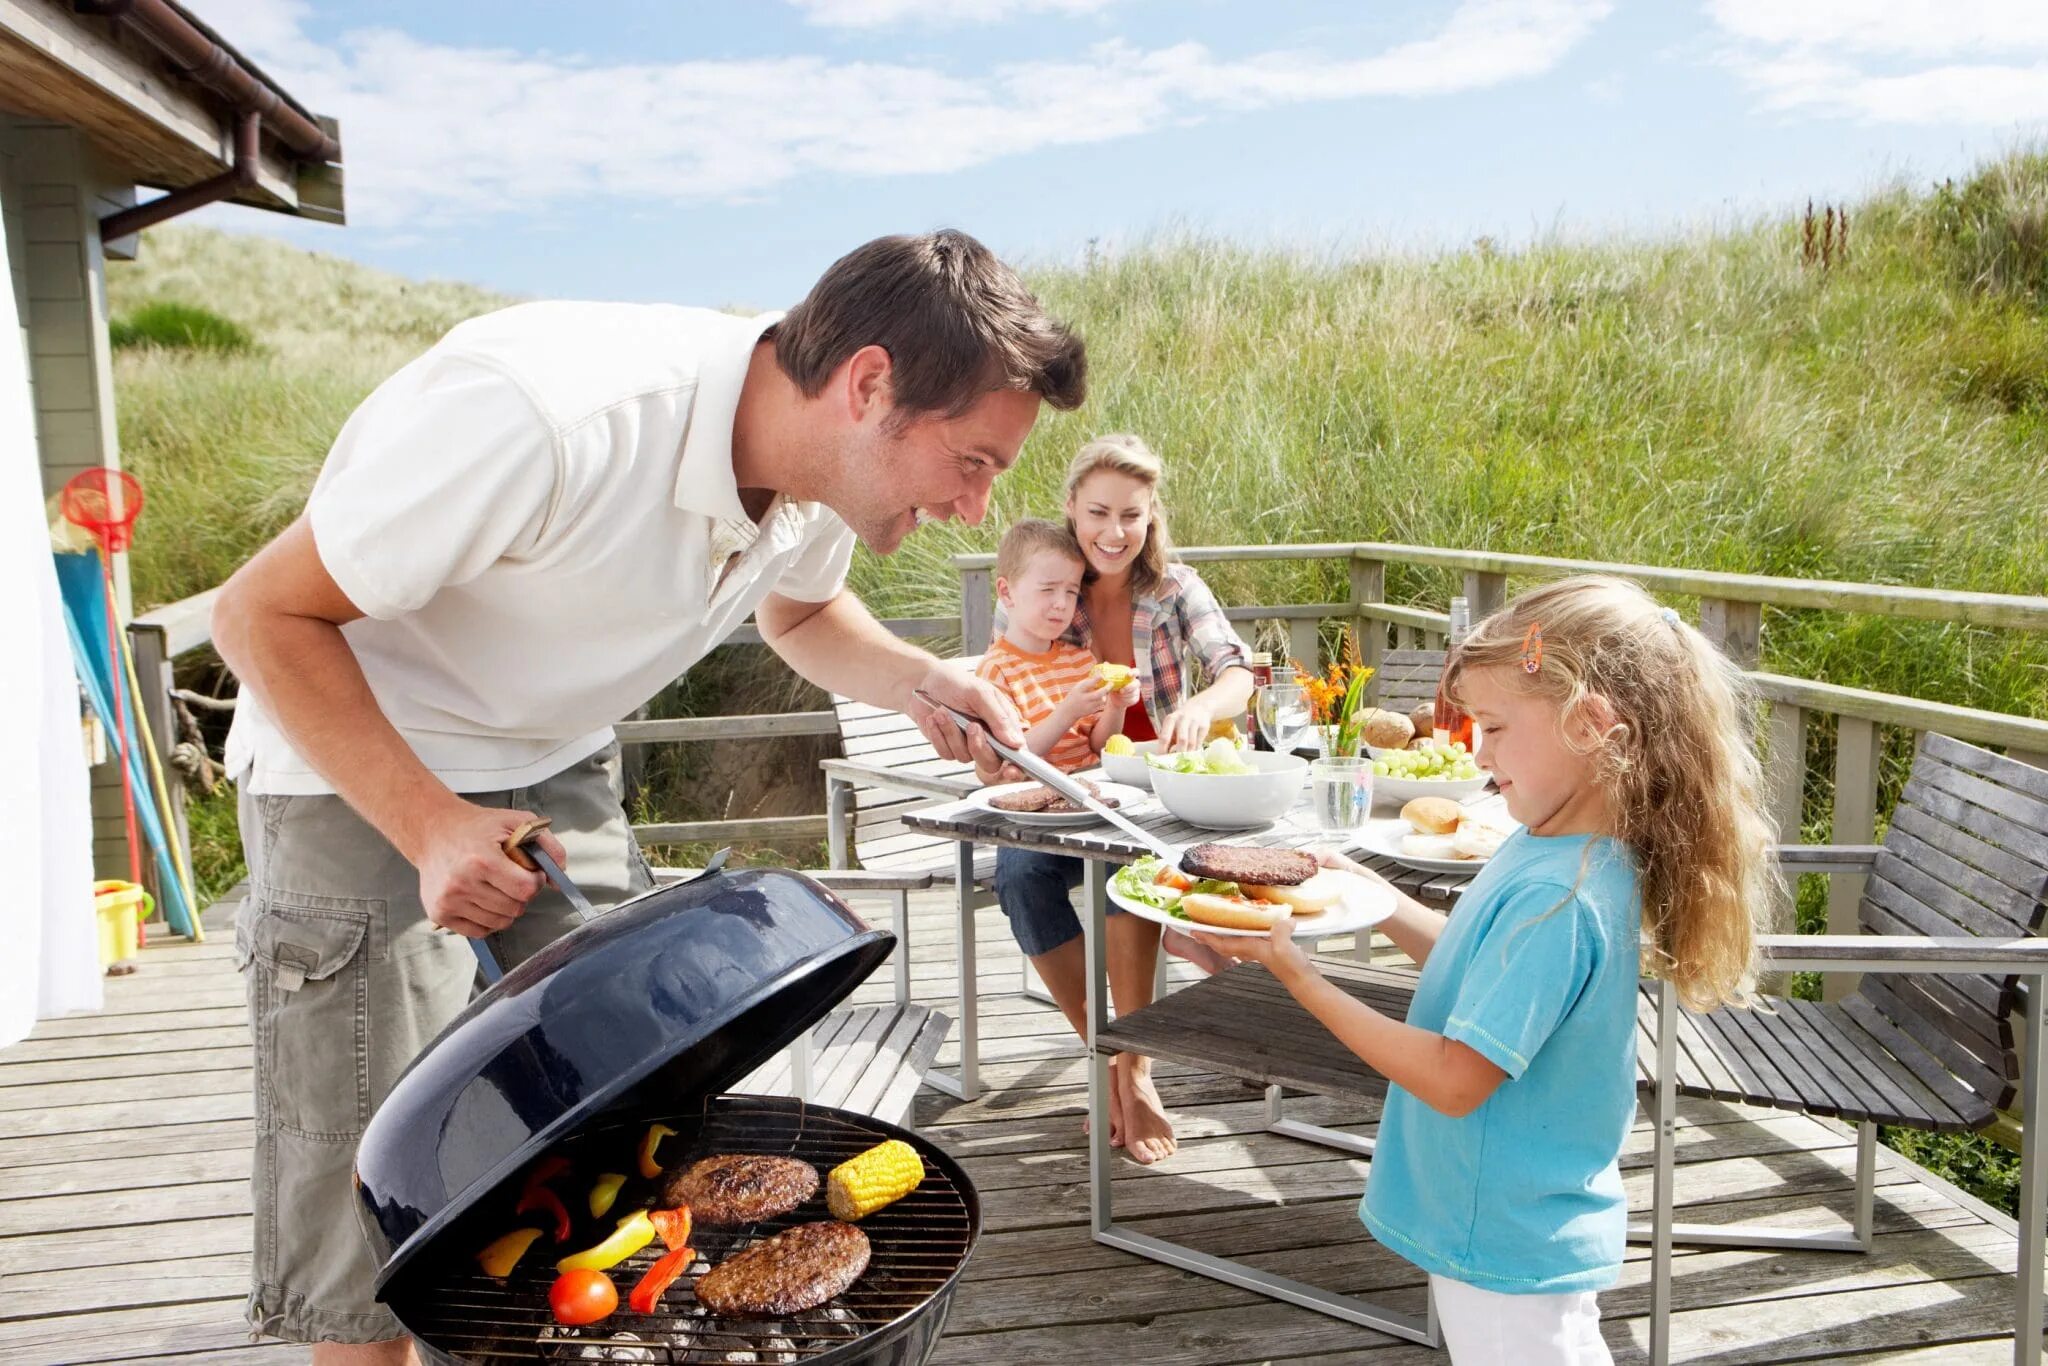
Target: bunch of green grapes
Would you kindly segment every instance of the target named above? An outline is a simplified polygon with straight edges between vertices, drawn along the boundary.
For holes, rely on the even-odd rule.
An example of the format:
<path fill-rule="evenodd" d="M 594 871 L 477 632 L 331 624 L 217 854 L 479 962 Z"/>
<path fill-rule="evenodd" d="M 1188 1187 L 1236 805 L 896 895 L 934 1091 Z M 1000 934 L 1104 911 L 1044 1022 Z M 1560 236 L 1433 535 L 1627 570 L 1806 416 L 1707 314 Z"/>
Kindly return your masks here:
<path fill-rule="evenodd" d="M 1418 749 L 1396 751 L 1373 760 L 1375 775 L 1399 779 L 1452 781 L 1474 779 L 1481 776 L 1481 771 L 1461 743 L 1454 742 L 1447 748 L 1439 748 L 1433 745 Z"/>

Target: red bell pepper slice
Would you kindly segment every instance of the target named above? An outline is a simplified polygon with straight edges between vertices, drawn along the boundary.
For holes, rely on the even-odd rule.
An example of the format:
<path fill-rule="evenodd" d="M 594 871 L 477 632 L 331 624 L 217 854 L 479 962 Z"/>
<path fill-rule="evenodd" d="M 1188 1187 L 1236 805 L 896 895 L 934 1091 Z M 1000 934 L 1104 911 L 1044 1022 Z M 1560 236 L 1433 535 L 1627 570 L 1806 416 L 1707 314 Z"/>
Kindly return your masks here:
<path fill-rule="evenodd" d="M 684 1246 L 674 1249 L 658 1259 L 630 1293 L 628 1303 L 633 1311 L 642 1314 L 651 1314 L 670 1285 L 694 1260 L 695 1254 L 692 1248 Z"/>
<path fill-rule="evenodd" d="M 555 1223 L 554 1241 L 562 1242 L 569 1238 L 571 1230 L 571 1217 L 565 1204 L 551 1189 L 543 1185 L 528 1185 L 515 1208 L 515 1214 L 523 1214 L 534 1211 L 553 1216 Z"/>
<path fill-rule="evenodd" d="M 648 1211 L 649 1217 L 665 1247 L 672 1251 L 688 1247 L 692 1228 L 692 1220 L 689 1208 L 684 1206 L 676 1209 L 656 1209 Z"/>

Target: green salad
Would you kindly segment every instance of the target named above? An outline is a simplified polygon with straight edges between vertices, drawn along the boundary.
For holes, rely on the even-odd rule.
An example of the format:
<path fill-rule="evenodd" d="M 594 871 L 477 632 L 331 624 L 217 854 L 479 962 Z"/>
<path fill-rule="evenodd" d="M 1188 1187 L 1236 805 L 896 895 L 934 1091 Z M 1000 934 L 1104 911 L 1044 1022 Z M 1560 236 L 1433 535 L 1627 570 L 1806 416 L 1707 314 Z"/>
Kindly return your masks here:
<path fill-rule="evenodd" d="M 1238 889 L 1235 882 L 1213 879 L 1197 880 L 1185 888 L 1177 888 L 1156 881 L 1164 865 L 1163 860 L 1155 856 L 1147 856 L 1119 869 L 1112 879 L 1112 887 L 1124 898 L 1157 908 L 1182 919 L 1188 918 L 1178 909 L 1181 898 L 1188 892 L 1201 892 L 1227 895 L 1236 893 Z"/>
<path fill-rule="evenodd" d="M 1258 769 L 1244 759 L 1242 747 L 1225 738 L 1211 740 L 1202 750 L 1162 754 L 1149 753 L 1144 757 L 1148 766 L 1160 770 L 1190 774 L 1237 775 L 1257 773 Z"/>

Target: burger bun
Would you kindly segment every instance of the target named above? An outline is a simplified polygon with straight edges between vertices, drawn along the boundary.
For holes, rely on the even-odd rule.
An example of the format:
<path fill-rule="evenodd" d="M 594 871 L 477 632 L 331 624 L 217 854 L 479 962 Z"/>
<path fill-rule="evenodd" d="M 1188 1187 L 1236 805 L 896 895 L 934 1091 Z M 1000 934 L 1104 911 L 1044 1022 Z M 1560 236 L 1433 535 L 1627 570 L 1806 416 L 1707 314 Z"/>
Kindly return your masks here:
<path fill-rule="evenodd" d="M 1297 917 L 1318 915 L 1340 902 L 1343 890 L 1342 876 L 1327 870 L 1320 870 L 1309 879 L 1297 885 L 1287 886 L 1241 885 L 1242 893 L 1258 901 L 1286 907 Z"/>
<path fill-rule="evenodd" d="M 1277 903 L 1255 902 L 1209 893 L 1190 893 L 1181 898 L 1178 909 L 1197 925 L 1256 932 L 1269 931 L 1291 918 L 1288 907 Z"/>
<path fill-rule="evenodd" d="M 1456 832 L 1464 813 L 1456 802 L 1444 797 L 1421 797 L 1408 801 L 1401 810 L 1401 817 L 1418 833 L 1432 835 L 1448 835 Z"/>

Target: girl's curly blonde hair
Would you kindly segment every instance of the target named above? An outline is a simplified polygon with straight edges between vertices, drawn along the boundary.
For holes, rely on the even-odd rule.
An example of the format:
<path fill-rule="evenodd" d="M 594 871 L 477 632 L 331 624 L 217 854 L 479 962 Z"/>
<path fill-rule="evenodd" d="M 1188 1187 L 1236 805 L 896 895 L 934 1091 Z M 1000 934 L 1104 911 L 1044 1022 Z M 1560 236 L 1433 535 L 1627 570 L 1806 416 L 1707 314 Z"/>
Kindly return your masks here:
<path fill-rule="evenodd" d="M 1537 588 L 1481 622 L 1447 662 L 1445 683 L 1453 699 L 1474 670 L 1488 670 L 1509 688 L 1554 702 L 1565 725 L 1596 695 L 1612 709 L 1614 720 L 1590 750 L 1616 824 L 1615 834 L 1634 850 L 1642 869 L 1644 971 L 1671 980 L 1686 1005 L 1697 1010 L 1753 1001 L 1756 974 L 1755 933 L 1770 922 L 1780 890 L 1767 862 L 1774 833 L 1760 801 L 1761 769 L 1750 741 L 1751 695 L 1741 672 L 1705 638 L 1629 580 L 1585 575 Z"/>

